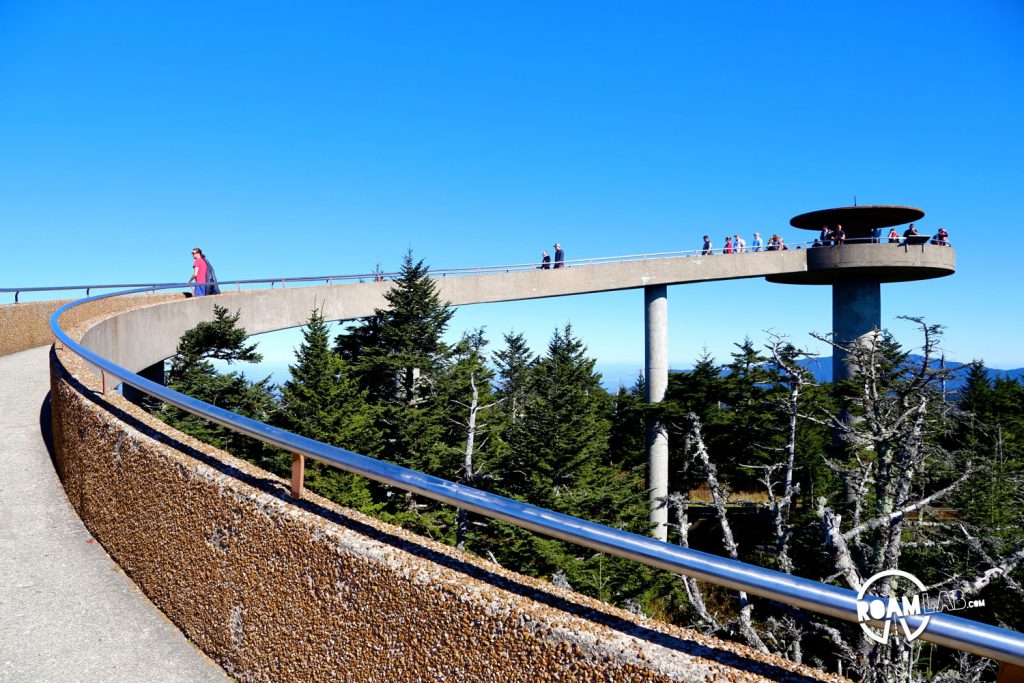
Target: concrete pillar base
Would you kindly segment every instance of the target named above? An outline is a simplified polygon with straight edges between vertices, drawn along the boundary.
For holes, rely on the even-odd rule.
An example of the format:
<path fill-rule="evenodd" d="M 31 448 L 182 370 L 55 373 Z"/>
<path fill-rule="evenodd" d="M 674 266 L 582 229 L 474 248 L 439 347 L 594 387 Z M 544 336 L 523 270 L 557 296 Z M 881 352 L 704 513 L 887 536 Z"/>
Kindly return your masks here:
<path fill-rule="evenodd" d="M 881 325 L 881 306 L 880 285 L 878 281 L 854 281 L 835 282 L 832 287 L 833 300 L 832 313 L 833 342 L 840 344 L 850 344 L 869 343 L 871 333 Z M 850 379 L 855 371 L 850 364 L 845 350 L 833 347 L 833 381 L 838 382 Z"/>
<path fill-rule="evenodd" d="M 659 403 L 664 400 L 668 381 L 668 331 L 667 286 L 660 285 L 645 287 L 645 372 L 646 402 Z M 646 441 L 649 461 L 648 474 L 648 483 L 650 507 L 651 536 L 659 540 L 667 540 L 668 508 L 666 499 L 668 495 L 668 435 L 666 426 L 660 422 L 647 425 Z"/>

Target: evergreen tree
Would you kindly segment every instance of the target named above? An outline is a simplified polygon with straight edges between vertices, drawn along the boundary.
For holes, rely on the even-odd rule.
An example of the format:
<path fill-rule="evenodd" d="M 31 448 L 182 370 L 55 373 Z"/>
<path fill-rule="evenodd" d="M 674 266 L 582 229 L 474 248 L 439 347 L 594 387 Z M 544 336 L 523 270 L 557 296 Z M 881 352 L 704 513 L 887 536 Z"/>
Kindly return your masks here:
<path fill-rule="evenodd" d="M 278 422 L 283 427 L 300 435 L 363 454 L 374 455 L 380 450 L 381 434 L 374 424 L 374 414 L 367 401 L 367 394 L 350 375 L 347 363 L 330 349 L 328 327 L 320 312 L 314 309 L 303 331 L 303 341 L 297 351 L 295 364 L 289 366 L 291 379 L 282 386 L 281 405 Z M 306 485 L 313 491 L 344 505 L 366 511 L 372 508 L 369 481 L 363 477 L 311 461 L 306 469 Z"/>
<path fill-rule="evenodd" d="M 498 408 L 503 400 L 495 397 L 492 387 L 494 376 L 486 361 L 485 348 L 488 343 L 481 328 L 465 333 L 453 349 L 433 395 L 439 410 L 448 416 L 445 432 L 441 461 L 436 467 L 443 477 L 477 488 L 486 489 L 493 480 L 496 455 L 503 447 L 499 437 L 501 414 Z M 459 510 L 456 542 L 459 547 L 482 551 L 487 544 L 481 542 L 479 530 L 487 525 L 464 510 Z"/>
<path fill-rule="evenodd" d="M 414 261 L 410 250 L 404 258 L 395 286 L 384 294 L 390 308 L 375 310 L 375 316 L 349 328 L 348 333 L 338 337 L 336 347 L 368 393 L 369 399 L 378 409 L 378 427 L 383 433 L 386 447 L 383 456 L 402 465 L 427 471 L 436 462 L 437 446 L 443 442 L 445 416 L 439 402 L 431 398 L 451 350 L 442 339 L 454 310 L 440 301 L 423 261 Z"/>
<path fill-rule="evenodd" d="M 389 307 L 375 310 L 374 316 L 360 321 L 336 339 L 336 350 L 350 363 L 374 401 L 387 402 L 399 400 L 412 407 L 426 399 L 430 392 L 432 383 L 450 351 L 443 338 L 454 310 L 439 299 L 436 286 L 429 276 L 429 270 L 422 260 L 414 262 L 411 250 L 406 253 L 394 286 L 384 294 Z"/>
<path fill-rule="evenodd" d="M 952 447 L 959 447 L 972 456 L 977 472 L 956 499 L 956 505 L 962 512 L 964 521 L 979 528 L 984 528 L 991 537 L 1003 539 L 1006 544 L 1020 546 L 1024 540 L 1021 529 L 1024 524 L 1024 408 L 1024 388 L 1018 380 L 1002 378 L 993 380 L 981 362 L 970 363 L 957 407 L 961 412 L 958 428 L 949 441 Z"/>
<path fill-rule="evenodd" d="M 544 356 L 531 362 L 528 347 L 519 335 L 506 335 L 506 349 L 498 354 L 502 397 L 518 397 L 522 410 L 511 414 L 504 430 L 505 444 L 497 471 L 500 478 L 494 484 L 498 492 L 540 506 L 641 533 L 647 533 L 646 495 L 643 471 L 624 469 L 614 462 L 608 447 L 612 403 L 581 341 L 574 334 L 569 324 L 555 331 Z M 598 554 L 493 521 L 488 526 L 489 550 L 505 565 L 532 575 L 558 576 L 578 590 L 621 604 L 644 604 L 662 589 L 651 580 L 651 572 L 632 563 Z"/>
<path fill-rule="evenodd" d="M 248 338 L 247 332 L 237 324 L 240 317 L 240 312 L 231 315 L 228 309 L 215 303 L 214 308 L 214 320 L 200 323 L 183 334 L 177 347 L 175 356 L 171 360 L 170 371 L 167 378 L 169 382 L 177 380 L 196 364 L 207 359 L 216 359 L 228 362 L 246 362 L 257 363 L 262 361 L 262 355 L 256 351 L 256 344 L 247 344 Z"/>
<path fill-rule="evenodd" d="M 505 348 L 495 353 L 494 360 L 498 376 L 497 396 L 503 399 L 503 411 L 508 417 L 509 424 L 513 424 L 522 418 L 531 393 L 530 375 L 531 367 L 536 362 L 536 358 L 529 348 L 523 335 L 519 333 L 509 332 L 504 336 Z"/>
<path fill-rule="evenodd" d="M 411 249 L 404 258 L 396 285 L 384 295 L 391 307 L 374 311 L 379 322 L 380 362 L 395 373 L 395 385 L 398 390 L 398 398 L 411 406 L 415 405 L 429 393 L 431 381 L 450 352 L 442 337 L 455 310 L 440 301 L 434 283 L 428 276 L 429 270 L 422 260 L 414 263 Z"/>
<path fill-rule="evenodd" d="M 184 333 L 170 362 L 166 379 L 168 387 L 194 398 L 256 420 L 268 422 L 273 419 L 275 408 L 269 377 L 255 382 L 249 381 L 244 374 L 235 372 L 219 373 L 210 361 L 215 358 L 231 364 L 239 362 L 257 363 L 263 359 L 255 344 L 248 344 L 248 333 L 238 326 L 239 313 L 230 314 L 227 308 L 214 304 L 214 320 L 202 322 Z M 267 445 L 165 403 L 155 413 L 160 419 L 178 429 L 214 446 L 279 471 L 278 452 Z"/>
<path fill-rule="evenodd" d="M 497 480 L 494 484 L 502 494 L 526 500 L 529 494 L 529 473 L 532 465 L 529 452 L 531 441 L 529 427 L 525 419 L 528 406 L 535 400 L 533 367 L 538 360 L 529 348 L 523 335 L 511 332 L 504 335 L 505 347 L 495 353 L 494 361 L 497 371 L 495 398 L 501 402 L 497 407 L 501 419 L 497 426 L 501 447 L 497 450 L 494 468 Z"/>
<path fill-rule="evenodd" d="M 437 474 L 448 453 L 445 440 L 448 425 L 447 406 L 436 395 L 451 351 L 442 339 L 454 310 L 439 300 L 436 288 L 423 261 L 414 261 L 411 250 L 405 256 L 395 285 L 384 294 L 390 307 L 375 310 L 375 316 L 362 321 L 337 338 L 336 349 L 347 362 L 375 409 L 377 427 L 384 437 L 381 457 L 412 469 Z M 388 521 L 404 525 L 435 538 L 446 538 L 446 521 L 451 515 L 450 510 L 403 492 L 392 492 L 385 498 Z"/>
<path fill-rule="evenodd" d="M 462 471 L 462 455 L 465 451 L 467 434 L 467 412 L 471 404 L 473 390 L 475 386 L 479 406 L 493 406 L 497 400 L 492 389 L 494 372 L 488 367 L 484 350 L 488 343 L 481 328 L 464 334 L 460 341 L 454 345 L 438 378 L 431 398 L 433 410 L 448 417 L 443 424 L 441 440 L 444 450 L 440 460 L 432 465 L 432 472 L 452 480 L 466 482 L 475 481 L 473 474 Z M 475 449 L 489 451 L 493 441 L 489 432 L 481 432 L 482 439 L 475 444 Z"/>
<path fill-rule="evenodd" d="M 574 334 L 568 323 L 562 330 L 556 330 L 548 346 L 547 354 L 534 365 L 531 372 L 534 400 L 527 405 L 524 420 L 526 431 L 525 443 L 520 445 L 522 465 L 527 469 L 526 490 L 518 492 L 533 503 L 569 513 L 579 508 L 585 485 L 592 479 L 594 468 L 607 462 L 607 440 L 610 423 L 610 402 L 607 393 L 600 385 L 601 375 L 594 371 L 595 360 L 586 357 L 584 344 Z"/>
<path fill-rule="evenodd" d="M 721 378 L 722 369 L 711 355 L 706 351 L 698 359 L 691 371 L 670 373 L 665 400 L 669 405 L 666 409 L 666 415 L 671 418 L 681 417 L 693 411 L 705 425 L 714 422 L 719 412 L 723 409 L 725 397 Z"/>
<path fill-rule="evenodd" d="M 688 490 L 694 483 L 687 480 L 685 464 L 691 456 L 688 440 L 687 417 L 691 412 L 698 416 L 705 427 L 705 435 L 709 442 L 713 440 L 723 419 L 725 407 L 721 376 L 722 369 L 705 349 L 691 370 L 670 373 L 664 401 L 658 406 L 649 406 L 648 410 L 660 414 L 669 426 L 670 489 Z"/>
<path fill-rule="evenodd" d="M 720 472 L 731 471 L 734 487 L 750 490 L 757 486 L 758 471 L 749 469 L 747 465 L 762 465 L 775 458 L 773 449 L 782 447 L 784 438 L 772 406 L 777 375 L 767 363 L 768 358 L 757 350 L 749 337 L 735 346 L 731 362 L 725 366 L 725 372 L 719 379 L 722 400 L 728 410 L 722 411 L 709 437 L 709 445 L 715 453 L 727 456 L 718 463 Z"/>
<path fill-rule="evenodd" d="M 638 470 L 643 473 L 647 465 L 645 398 L 646 385 L 643 375 L 639 375 L 630 389 L 621 386 L 613 398 L 612 419 L 609 441 L 610 461 L 625 470 Z"/>

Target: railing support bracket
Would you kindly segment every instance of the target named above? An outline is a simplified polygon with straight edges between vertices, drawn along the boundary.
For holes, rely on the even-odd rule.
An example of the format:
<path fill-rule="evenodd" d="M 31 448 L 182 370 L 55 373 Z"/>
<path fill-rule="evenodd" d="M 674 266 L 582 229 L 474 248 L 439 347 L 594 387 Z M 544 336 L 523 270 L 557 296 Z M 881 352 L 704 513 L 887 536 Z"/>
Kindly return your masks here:
<path fill-rule="evenodd" d="M 304 490 L 305 455 L 293 452 L 292 457 L 291 496 L 296 500 L 302 499 Z"/>

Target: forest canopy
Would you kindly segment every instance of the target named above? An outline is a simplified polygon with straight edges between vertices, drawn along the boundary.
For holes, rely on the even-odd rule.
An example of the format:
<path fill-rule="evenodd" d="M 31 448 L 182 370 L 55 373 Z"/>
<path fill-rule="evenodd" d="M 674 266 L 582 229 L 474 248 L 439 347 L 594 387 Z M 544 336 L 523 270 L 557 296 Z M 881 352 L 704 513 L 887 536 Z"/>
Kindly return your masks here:
<path fill-rule="evenodd" d="M 280 387 L 214 368 L 213 358 L 233 364 L 259 361 L 258 351 L 229 309 L 215 305 L 214 318 L 184 333 L 166 372 L 169 387 L 213 404 L 320 441 L 542 507 L 641 534 L 649 534 L 645 433 L 651 420 L 667 426 L 670 440 L 669 542 L 856 589 L 878 571 L 898 568 L 915 574 L 933 591 L 983 598 L 986 606 L 959 615 L 1021 631 L 1024 626 L 1024 518 L 1024 385 L 1013 379 L 992 379 L 979 361 L 965 368 L 958 392 L 950 391 L 952 371 L 937 364 L 942 329 L 911 318 L 922 334 L 917 356 L 884 331 L 849 351 L 858 371 L 841 386 L 816 381 L 798 347 L 779 335 L 739 341 L 722 363 L 706 353 L 688 371 L 671 373 L 665 402 L 645 404 L 642 376 L 630 387 L 607 392 L 586 347 L 569 323 L 554 329 L 546 347 L 535 352 L 516 331 L 505 333 L 495 349 L 483 329 L 467 330 L 454 345 L 444 342 L 454 310 L 439 298 L 426 265 L 407 252 L 386 306 L 335 335 L 318 310 L 311 310 L 288 380 Z M 532 576 L 543 577 L 621 607 L 747 643 L 756 648 L 870 681 L 993 679 L 992 663 L 928 645 L 871 642 L 858 628 L 541 536 L 311 462 L 305 484 L 319 495 Z M 166 405 L 149 406 L 164 422 L 286 478 L 290 455 Z"/>

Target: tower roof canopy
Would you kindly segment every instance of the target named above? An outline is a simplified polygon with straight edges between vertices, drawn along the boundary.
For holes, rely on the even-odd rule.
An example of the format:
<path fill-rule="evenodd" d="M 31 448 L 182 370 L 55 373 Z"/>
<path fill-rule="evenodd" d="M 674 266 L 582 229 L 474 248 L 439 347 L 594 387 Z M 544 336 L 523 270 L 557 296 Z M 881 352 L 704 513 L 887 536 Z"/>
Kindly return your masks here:
<path fill-rule="evenodd" d="M 915 207 L 887 205 L 868 205 L 825 209 L 802 214 L 791 219 L 790 224 L 794 227 L 811 230 L 819 230 L 825 225 L 834 226 L 838 224 L 843 226 L 844 230 L 848 235 L 869 233 L 873 229 L 900 225 L 921 219 L 925 215 L 923 211 Z"/>

